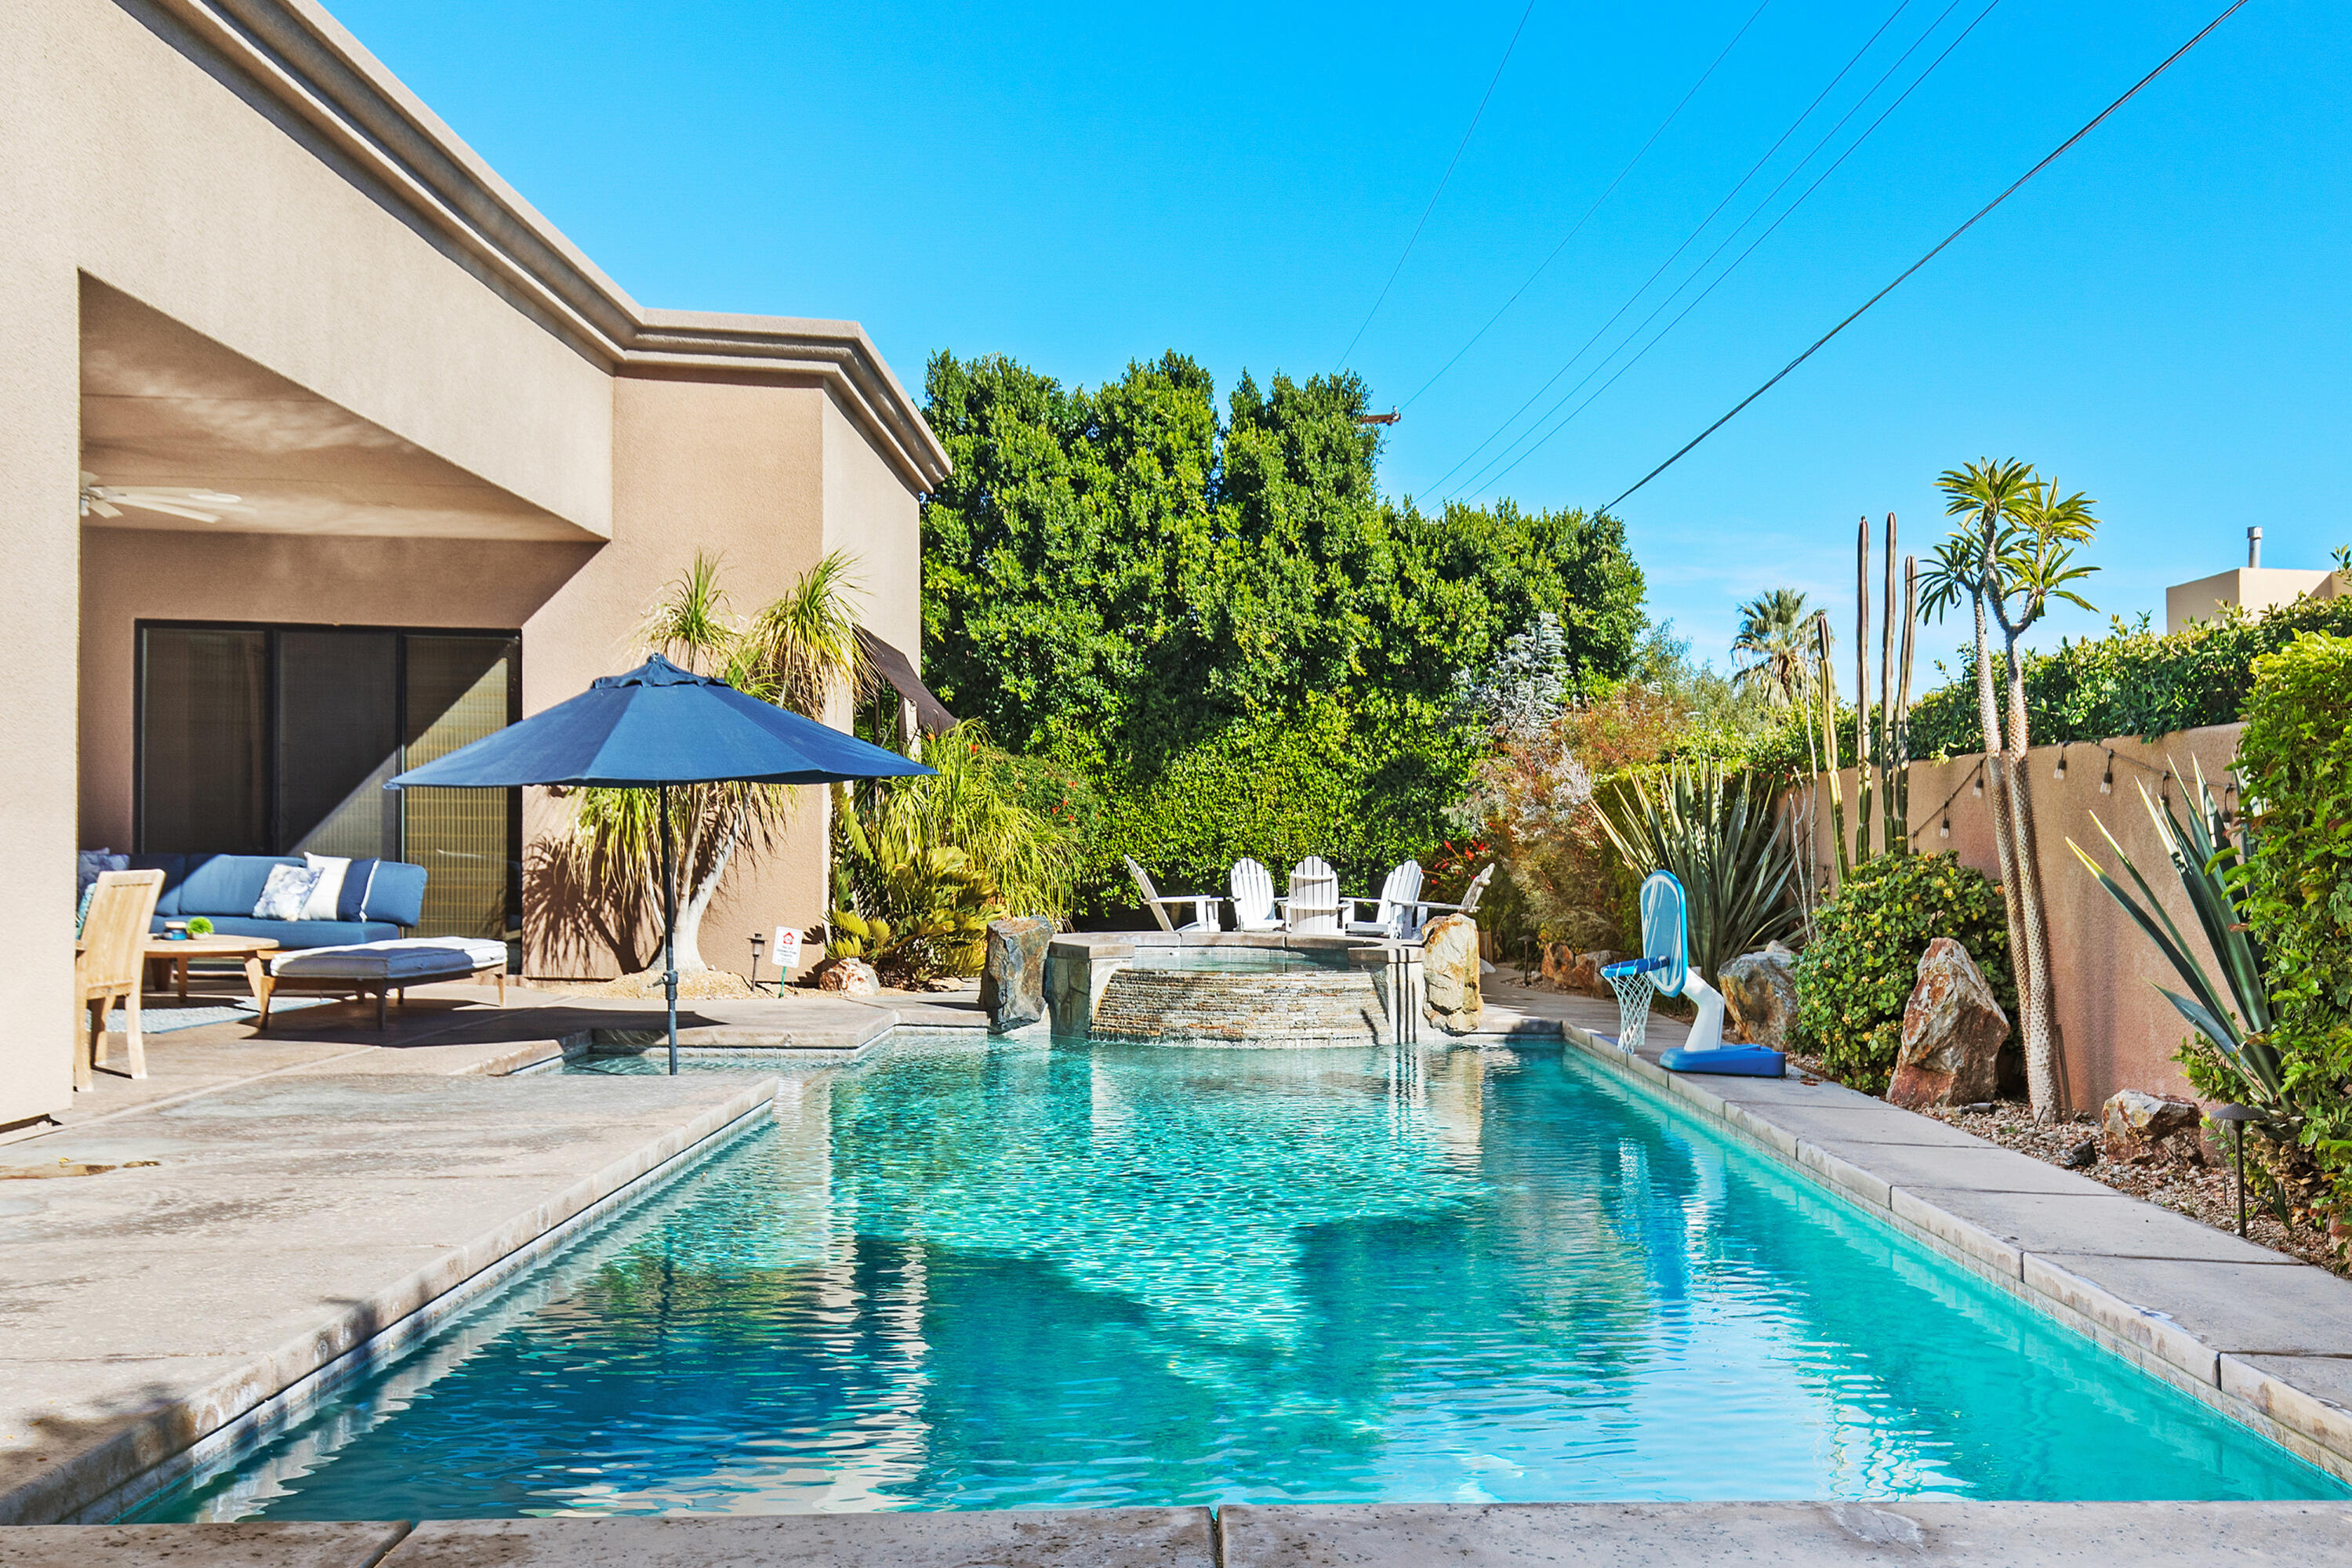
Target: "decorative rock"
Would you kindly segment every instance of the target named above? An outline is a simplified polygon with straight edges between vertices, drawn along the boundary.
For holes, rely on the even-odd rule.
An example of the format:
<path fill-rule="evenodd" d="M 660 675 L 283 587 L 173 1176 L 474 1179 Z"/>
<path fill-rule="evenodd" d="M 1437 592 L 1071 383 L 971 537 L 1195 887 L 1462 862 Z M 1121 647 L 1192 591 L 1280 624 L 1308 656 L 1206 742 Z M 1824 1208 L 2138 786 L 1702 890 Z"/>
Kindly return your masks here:
<path fill-rule="evenodd" d="M 2099 1124 L 2108 1159 L 2137 1163 L 2157 1158 L 2165 1141 L 2176 1133 L 2198 1127 L 2203 1118 L 2200 1107 L 2192 1102 L 2126 1089 L 2110 1097 L 2102 1108 Z"/>
<path fill-rule="evenodd" d="M 871 964 L 860 959 L 837 957 L 825 959 L 814 969 L 812 976 L 817 988 L 850 997 L 869 997 L 878 995 L 881 989 L 878 976 Z"/>
<path fill-rule="evenodd" d="M 1545 944 L 1540 958 L 1540 977 L 1545 983 L 1566 989 L 1576 989 L 1574 977 L 1580 956 L 1568 942 L 1555 942 Z"/>
<path fill-rule="evenodd" d="M 1000 1035 L 1035 1022 L 1045 1016 L 1045 960 L 1055 930 L 1052 921 L 1038 917 L 1021 917 L 992 921 L 986 929 L 979 1001 L 988 1018 L 988 1032 Z"/>
<path fill-rule="evenodd" d="M 1726 1038 L 1782 1049 L 1797 1012 L 1797 995 L 1793 974 L 1796 953 L 1775 940 L 1763 950 L 1737 957 L 1722 966 L 1717 982 L 1726 1002 L 1727 1019 Z"/>
<path fill-rule="evenodd" d="M 1442 915 L 1424 928 L 1422 938 L 1426 1012 L 1430 1021 L 1447 1033 L 1460 1035 L 1475 1031 L 1482 1013 L 1477 926 L 1472 918 L 1457 913 Z"/>
<path fill-rule="evenodd" d="M 1916 984 L 1906 1007 L 1897 1064 L 1886 1099 L 1912 1110 L 1940 1104 L 1962 1104 L 1991 1099 L 1996 1091 L 2000 1048 L 2011 1031 L 2011 1022 L 1965 948 L 1952 938 L 1932 940 L 1919 962 Z"/>
<path fill-rule="evenodd" d="M 2096 1163 L 2099 1157 L 2098 1142 L 2093 1139 L 2086 1139 L 2064 1151 L 2059 1163 L 2065 1169 L 2084 1169 Z"/>

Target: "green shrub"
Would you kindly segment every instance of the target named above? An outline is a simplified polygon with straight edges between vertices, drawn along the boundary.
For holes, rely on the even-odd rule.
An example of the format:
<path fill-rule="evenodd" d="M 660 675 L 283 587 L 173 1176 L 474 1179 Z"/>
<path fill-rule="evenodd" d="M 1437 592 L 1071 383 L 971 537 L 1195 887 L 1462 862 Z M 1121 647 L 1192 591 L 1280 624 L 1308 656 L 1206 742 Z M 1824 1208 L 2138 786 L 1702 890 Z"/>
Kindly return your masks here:
<path fill-rule="evenodd" d="M 2116 618 L 2107 637 L 2065 643 L 2051 654 L 2027 653 L 2025 666 L 2029 731 L 2036 744 L 2101 741 L 2128 735 L 2149 737 L 2244 718 L 2254 684 L 2253 662 L 2309 632 L 2352 636 L 2352 595 L 2326 599 L 2304 598 L 2252 615 L 2236 607 L 2176 633 L 2158 634 L 2144 623 L 2135 627 Z M 1964 655 L 1956 678 L 1920 699 L 1912 710 L 1910 731 L 1912 755 L 1964 754 L 1983 749 L 1971 658 Z"/>
<path fill-rule="evenodd" d="M 2245 910 L 2252 934 L 2267 953 L 2273 1020 L 2272 1041 L 2282 1059 L 2287 1103 L 2305 1119 L 2301 1138 L 2331 1174 L 2339 1215 L 2352 1197 L 2352 738 L 2346 693 L 2352 689 L 2352 637 L 2306 633 L 2281 650 L 2254 660 L 2255 684 L 2237 762 L 2244 798 L 2258 811 L 2245 876 Z"/>
<path fill-rule="evenodd" d="M 1937 937 L 1952 937 L 1965 947 L 2013 1018 L 2016 1005 L 2001 897 L 1993 883 L 1948 854 L 1883 856 L 1863 865 L 1816 913 L 1816 934 L 1796 963 L 1798 1043 L 1843 1081 L 1874 1093 L 1884 1090 L 1897 1059 L 1904 1011 L 1925 949 Z"/>

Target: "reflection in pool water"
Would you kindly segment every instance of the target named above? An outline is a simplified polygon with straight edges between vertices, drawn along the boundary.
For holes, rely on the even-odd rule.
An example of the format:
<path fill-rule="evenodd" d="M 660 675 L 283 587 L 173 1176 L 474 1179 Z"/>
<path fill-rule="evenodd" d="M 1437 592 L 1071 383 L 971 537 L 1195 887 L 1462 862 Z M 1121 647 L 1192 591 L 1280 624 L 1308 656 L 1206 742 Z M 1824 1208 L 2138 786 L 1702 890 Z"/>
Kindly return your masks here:
<path fill-rule="evenodd" d="M 1671 1115 L 1582 1061 L 1538 1049 L 1218 1051 L 1138 1046 L 907 1042 L 856 1068 L 798 1078 L 762 1130 L 241 1462 L 198 1477 L 136 1517 L 352 1519 L 1261 1501 L 1853 1498 L 1925 1493 L 2024 1499 L 2343 1497 L 2339 1484 L 1764 1160 Z"/>

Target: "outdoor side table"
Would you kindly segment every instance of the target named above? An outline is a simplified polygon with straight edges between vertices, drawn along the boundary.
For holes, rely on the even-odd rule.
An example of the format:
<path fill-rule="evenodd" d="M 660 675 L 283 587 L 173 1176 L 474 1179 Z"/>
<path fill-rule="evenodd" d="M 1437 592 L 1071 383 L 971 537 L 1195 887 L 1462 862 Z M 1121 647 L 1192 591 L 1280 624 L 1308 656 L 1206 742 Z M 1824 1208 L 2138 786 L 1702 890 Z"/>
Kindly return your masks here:
<path fill-rule="evenodd" d="M 173 940 L 152 933 L 145 940 L 144 955 L 149 963 L 170 961 L 177 999 L 184 1002 L 188 996 L 188 963 L 192 960 L 245 961 L 263 952 L 275 951 L 281 945 L 273 938 L 215 935 Z"/>

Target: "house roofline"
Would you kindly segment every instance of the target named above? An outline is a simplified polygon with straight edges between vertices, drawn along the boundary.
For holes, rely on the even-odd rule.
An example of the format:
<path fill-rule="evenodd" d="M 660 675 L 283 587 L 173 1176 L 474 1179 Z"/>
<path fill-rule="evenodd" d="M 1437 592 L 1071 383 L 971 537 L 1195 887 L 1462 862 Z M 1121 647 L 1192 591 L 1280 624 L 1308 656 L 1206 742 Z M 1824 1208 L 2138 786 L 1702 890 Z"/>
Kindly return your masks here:
<path fill-rule="evenodd" d="M 952 470 L 947 453 L 862 327 L 856 322 L 644 309 L 498 174 L 315 0 L 155 0 L 257 89 L 372 177 L 379 195 L 394 203 L 574 351 L 615 376 L 708 376 L 712 379 L 815 380 L 825 385 L 914 490 L 929 493 Z"/>

